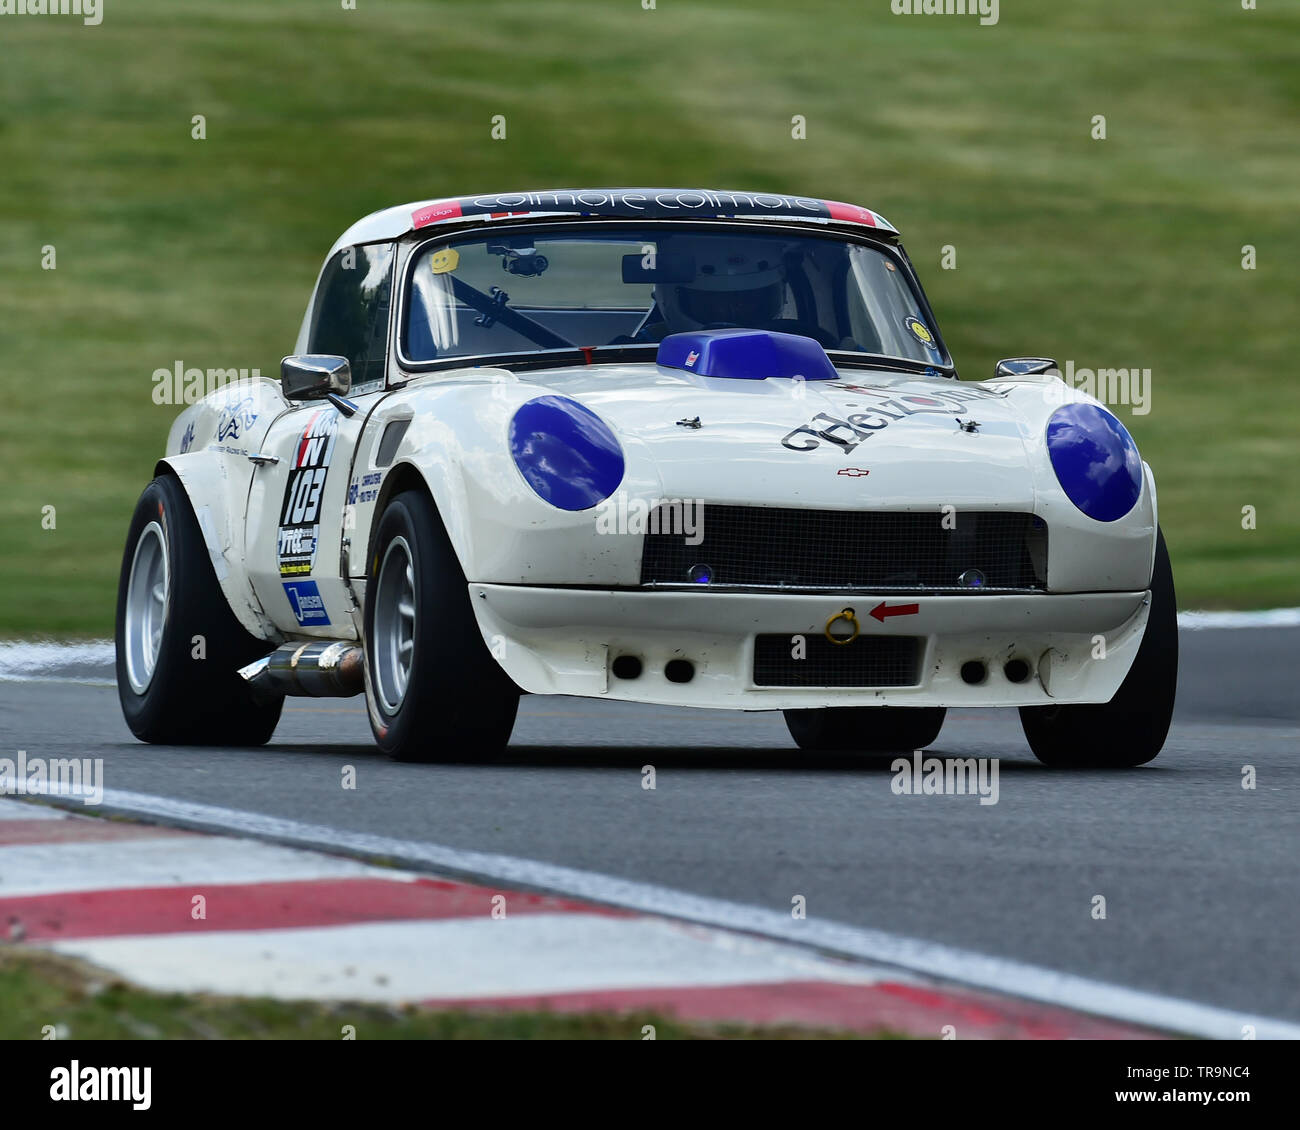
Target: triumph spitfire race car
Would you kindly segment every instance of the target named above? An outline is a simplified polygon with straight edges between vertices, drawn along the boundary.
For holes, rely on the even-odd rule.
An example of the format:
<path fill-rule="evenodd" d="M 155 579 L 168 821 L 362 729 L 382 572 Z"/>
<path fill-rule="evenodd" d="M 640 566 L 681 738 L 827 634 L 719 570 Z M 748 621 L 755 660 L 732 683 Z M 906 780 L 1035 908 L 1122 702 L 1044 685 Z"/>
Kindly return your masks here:
<path fill-rule="evenodd" d="M 1050 358 L 1010 358 L 985 382 L 961 382 L 897 230 L 870 209 L 811 198 L 736 192 L 633 189 L 519 193 L 440 200 L 386 209 L 355 223 L 329 253 L 279 382 L 245 381 L 216 391 L 181 412 L 130 523 L 117 604 L 117 674 L 123 713 L 145 742 L 262 744 L 272 736 L 285 696 L 365 695 L 376 743 L 399 760 L 482 756 L 508 742 L 521 693 L 574 695 L 681 706 L 781 711 L 803 750 L 915 750 L 935 741 L 948 707 L 1018 707 L 1032 752 L 1049 765 L 1131 766 L 1155 758 L 1165 739 L 1175 697 L 1177 638 L 1171 566 L 1157 522 L 1155 481 L 1122 423 L 1097 401 L 1065 385 Z"/>

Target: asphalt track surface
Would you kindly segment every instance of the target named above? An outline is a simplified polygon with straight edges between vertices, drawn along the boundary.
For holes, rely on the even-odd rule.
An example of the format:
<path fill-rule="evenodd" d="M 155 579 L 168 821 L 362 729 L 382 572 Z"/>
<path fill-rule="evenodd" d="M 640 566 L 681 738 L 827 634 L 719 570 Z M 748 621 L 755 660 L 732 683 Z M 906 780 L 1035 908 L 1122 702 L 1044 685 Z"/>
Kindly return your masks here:
<path fill-rule="evenodd" d="M 346 830 L 533 859 L 788 913 L 793 895 L 805 896 L 808 916 L 939 942 L 1138 989 L 1282 1019 L 1300 1020 L 1300 696 L 1296 696 L 1300 628 L 1183 631 L 1179 707 L 1170 739 L 1158 760 L 1136 771 L 1049 771 L 1032 759 L 1014 711 L 955 711 L 927 755 L 1000 758 L 999 802 L 982 807 L 975 796 L 898 796 L 891 791 L 890 758 L 806 755 L 794 748 L 778 713 L 737 714 L 538 697 L 524 698 L 509 752 L 489 764 L 398 765 L 375 753 L 360 700 L 290 700 L 272 745 L 259 749 L 149 747 L 136 742 L 124 727 L 113 687 L 72 681 L 0 682 L 0 755 L 104 757 L 107 787 L 249 811 Z M 343 766 L 356 766 L 357 789 L 341 788 Z M 656 789 L 641 788 L 645 765 L 656 767 Z M 1243 789 L 1243 767 L 1254 766 L 1257 787 Z M 1106 919 L 1091 916 L 1096 895 L 1106 899 Z"/>

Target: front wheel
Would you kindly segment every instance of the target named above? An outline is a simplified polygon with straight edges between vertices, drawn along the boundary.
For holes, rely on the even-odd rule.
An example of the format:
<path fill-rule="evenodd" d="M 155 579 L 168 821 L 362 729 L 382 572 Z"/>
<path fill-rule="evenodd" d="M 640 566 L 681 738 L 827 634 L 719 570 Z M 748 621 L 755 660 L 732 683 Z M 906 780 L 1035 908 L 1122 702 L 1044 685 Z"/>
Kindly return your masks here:
<path fill-rule="evenodd" d="M 1147 625 L 1133 665 L 1114 697 L 1107 703 L 1020 708 L 1020 715 L 1025 735 L 1036 758 L 1047 765 L 1070 768 L 1124 768 L 1151 762 L 1163 747 L 1172 718 L 1176 694 L 1178 655 L 1176 603 L 1171 565 L 1162 533 L 1158 532 Z"/>
<path fill-rule="evenodd" d="M 797 745 L 806 751 L 839 751 L 892 752 L 913 751 L 932 744 L 938 737 L 946 716 L 946 708 L 866 707 L 836 707 L 832 708 L 794 709 L 783 711 L 787 726 Z"/>
<path fill-rule="evenodd" d="M 249 634 L 236 619 L 220 587 L 192 506 L 180 482 L 170 474 L 155 479 L 140 496 L 129 529 L 120 577 L 116 617 L 116 676 L 123 714 L 132 733 L 143 742 L 179 745 L 263 745 L 271 738 L 281 714 L 282 698 L 267 704 L 254 701 L 248 685 L 237 673 L 239 668 L 266 654 L 272 645 Z"/>
<path fill-rule="evenodd" d="M 430 498 L 421 491 L 405 491 L 391 499 L 376 527 L 370 563 L 365 619 L 367 701 L 373 734 L 381 750 L 398 761 L 431 762 L 463 757 L 472 759 L 501 750 L 507 744 L 517 713 L 519 692 L 489 653 L 469 603 L 468 587 L 453 548 Z"/>

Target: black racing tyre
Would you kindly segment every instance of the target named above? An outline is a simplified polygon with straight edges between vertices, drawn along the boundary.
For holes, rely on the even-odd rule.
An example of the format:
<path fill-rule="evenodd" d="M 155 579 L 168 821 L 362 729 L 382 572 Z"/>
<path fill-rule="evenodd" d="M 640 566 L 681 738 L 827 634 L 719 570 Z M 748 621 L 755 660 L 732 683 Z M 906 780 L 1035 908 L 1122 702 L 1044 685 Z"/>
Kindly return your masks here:
<path fill-rule="evenodd" d="M 272 645 L 249 634 L 237 620 L 219 586 L 209 554 L 189 500 L 179 480 L 167 473 L 152 481 L 140 497 L 131 520 L 121 570 L 116 611 L 116 674 L 120 701 L 127 725 L 139 740 L 155 744 L 255 746 L 267 743 L 278 722 L 284 700 L 256 703 L 237 669 L 270 652 Z"/>
<path fill-rule="evenodd" d="M 464 574 L 432 500 L 423 491 L 411 490 L 394 495 L 376 525 L 370 554 L 365 615 L 366 695 L 372 730 L 381 750 L 398 761 L 425 762 L 478 758 L 498 752 L 508 744 L 518 708 L 519 691 L 490 654 L 475 619 Z"/>
<path fill-rule="evenodd" d="M 791 709 L 783 711 L 787 727 L 799 748 L 809 751 L 847 751 L 878 752 L 913 751 L 932 744 L 938 737 L 946 716 L 946 708 L 866 707 L 833 707 L 806 709 Z"/>
<path fill-rule="evenodd" d="M 1178 659 L 1178 640 L 1175 591 L 1170 560 L 1162 533 L 1158 531 L 1148 622 L 1133 665 L 1114 697 L 1107 703 L 1020 708 L 1020 715 L 1025 735 L 1036 758 L 1046 765 L 1071 768 L 1123 768 L 1145 764 L 1155 758 L 1163 747 L 1172 718 L 1176 694 Z"/>

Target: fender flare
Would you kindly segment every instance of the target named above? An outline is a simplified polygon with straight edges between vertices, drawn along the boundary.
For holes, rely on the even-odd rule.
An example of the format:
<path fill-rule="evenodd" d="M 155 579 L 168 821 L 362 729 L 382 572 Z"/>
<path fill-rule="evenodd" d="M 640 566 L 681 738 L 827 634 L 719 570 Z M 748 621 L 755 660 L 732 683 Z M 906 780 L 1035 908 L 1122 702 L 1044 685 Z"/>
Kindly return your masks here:
<path fill-rule="evenodd" d="M 408 456 L 403 456 L 387 469 L 373 510 L 370 528 L 366 533 L 364 549 L 365 556 L 359 559 L 354 557 L 349 572 L 353 578 L 368 578 L 371 559 L 374 551 L 373 541 L 379 520 L 391 499 L 397 494 L 412 489 L 422 490 L 429 496 L 464 572 L 470 559 L 467 528 L 463 521 L 448 521 L 448 515 L 463 514 L 463 506 L 458 506 L 456 499 L 457 487 L 463 495 L 463 485 L 452 481 L 450 475 L 429 475 L 432 467 L 420 465 Z"/>
<path fill-rule="evenodd" d="M 163 457 L 154 467 L 155 478 L 168 473 L 178 479 L 188 499 L 207 548 L 219 586 L 237 620 L 253 636 L 271 643 L 283 642 L 284 637 L 265 614 L 252 588 L 241 559 L 243 506 L 246 502 L 247 486 L 240 487 L 231 481 L 227 459 L 205 452 Z"/>
<path fill-rule="evenodd" d="M 1154 474 L 1149 464 L 1143 461 L 1143 472 L 1146 486 L 1150 493 L 1152 513 L 1152 523 L 1155 531 L 1152 536 L 1150 569 L 1151 577 L 1154 578 L 1154 569 L 1160 529 L 1157 495 Z"/>

